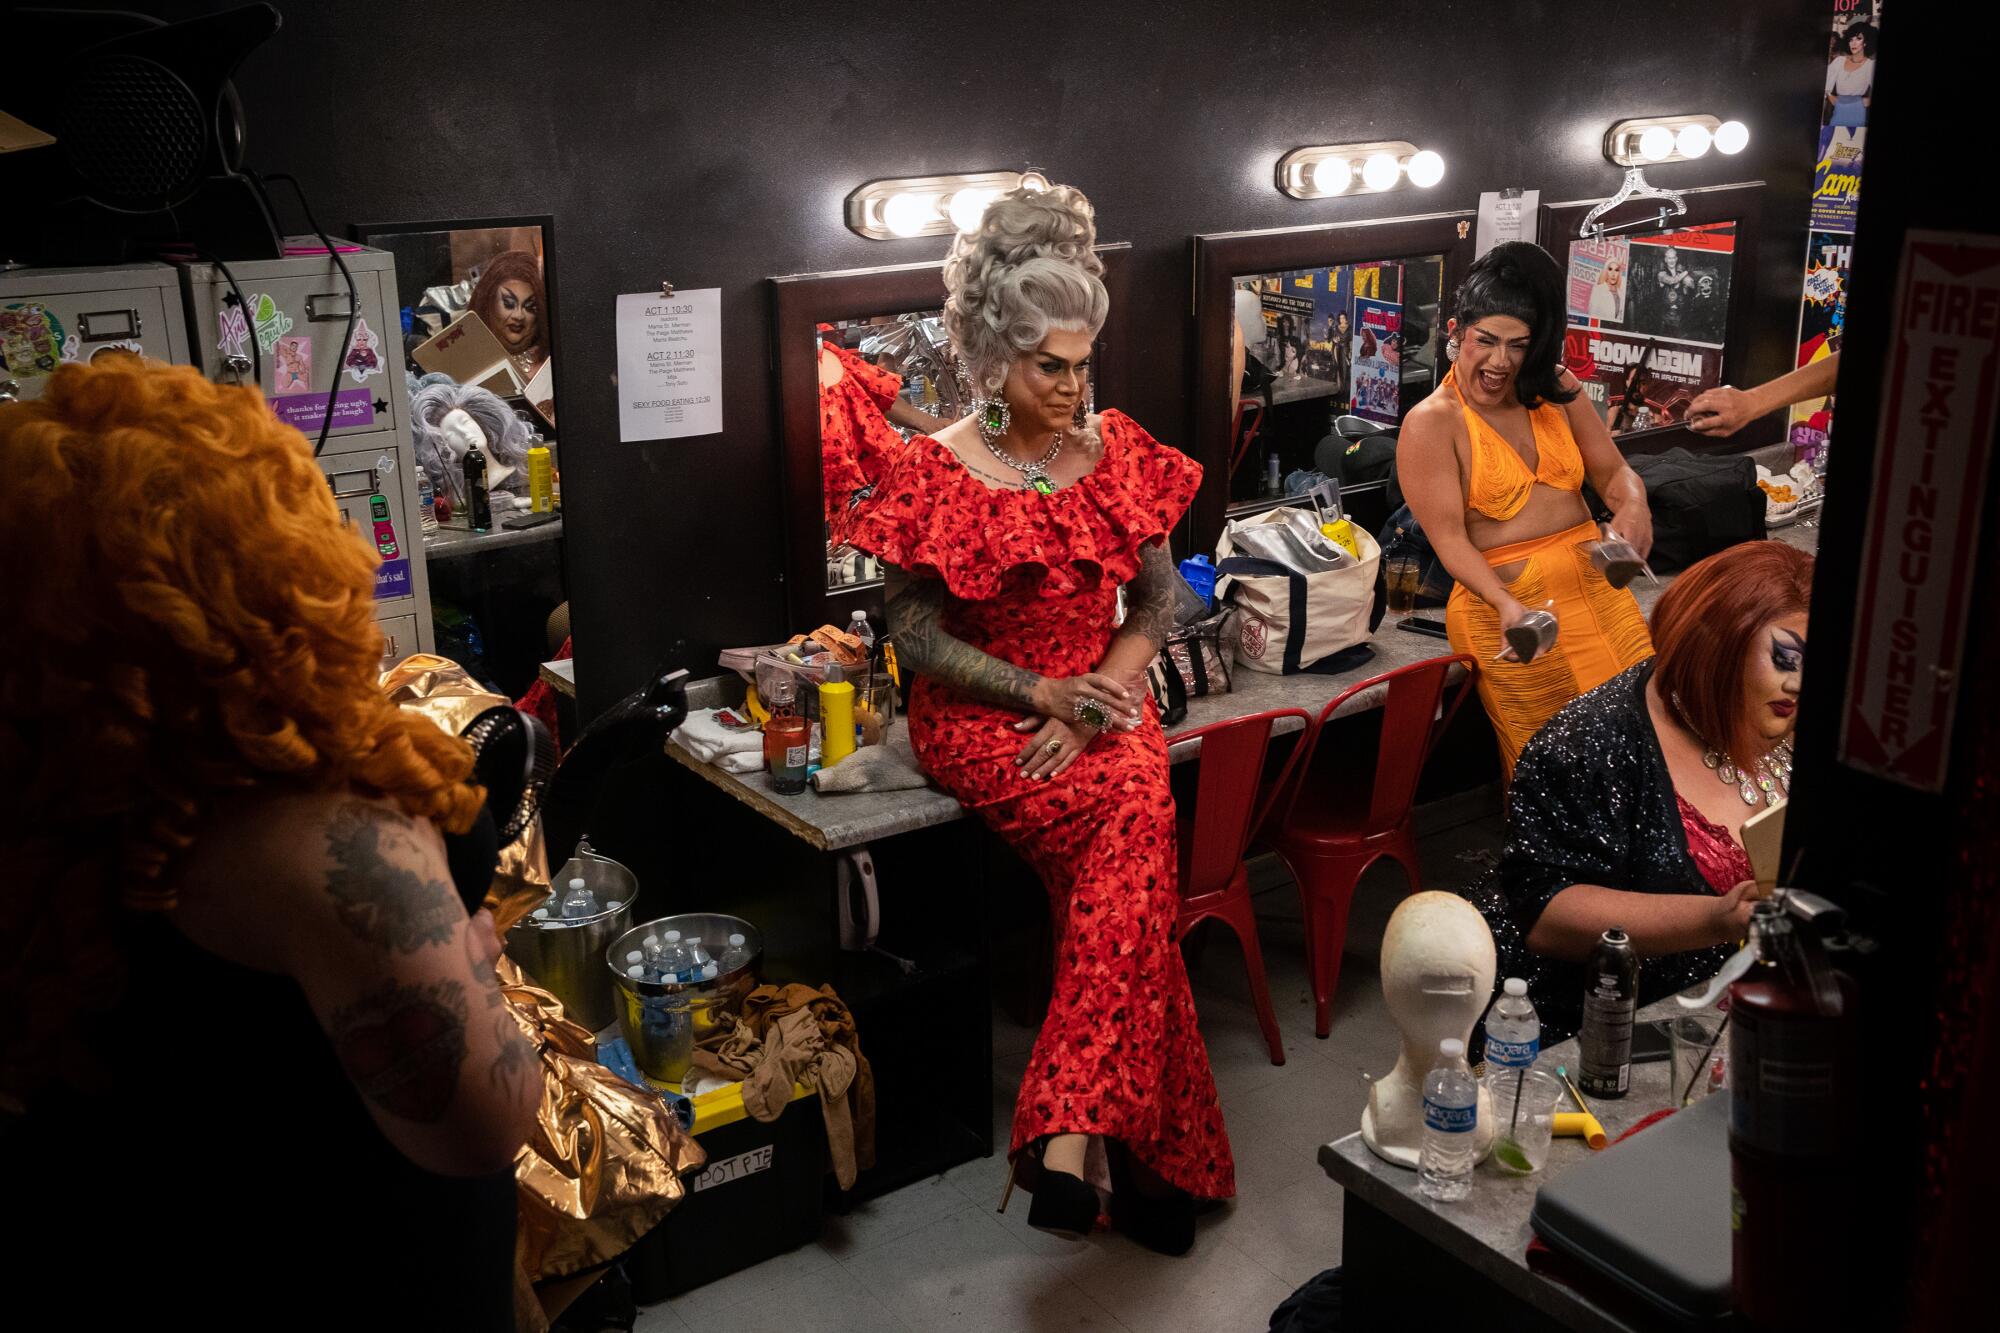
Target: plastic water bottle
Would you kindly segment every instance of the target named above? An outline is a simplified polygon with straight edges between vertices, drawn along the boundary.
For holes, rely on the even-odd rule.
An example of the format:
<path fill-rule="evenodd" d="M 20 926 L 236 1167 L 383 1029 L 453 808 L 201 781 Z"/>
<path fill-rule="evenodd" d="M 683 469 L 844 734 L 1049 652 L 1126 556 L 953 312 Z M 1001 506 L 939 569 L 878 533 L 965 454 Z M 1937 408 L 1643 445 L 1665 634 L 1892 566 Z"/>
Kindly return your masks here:
<path fill-rule="evenodd" d="M 697 974 L 715 960 L 703 946 L 703 936 L 690 936 L 684 941 L 689 968 Z"/>
<path fill-rule="evenodd" d="M 1424 1082 L 1424 1134 L 1419 1161 L 1419 1189 L 1426 1197 L 1442 1202 L 1460 1201 L 1470 1193 L 1476 1156 L 1475 1144 L 1478 1107 L 1478 1087 L 1465 1060 L 1464 1042 L 1450 1037 L 1440 1042 L 1438 1060 Z"/>
<path fill-rule="evenodd" d="M 431 533 L 436 531 L 438 526 L 435 513 L 435 493 L 428 474 L 419 466 L 415 468 L 416 474 L 420 529 L 421 533 Z"/>
<path fill-rule="evenodd" d="M 561 915 L 565 918 L 577 918 L 594 915 L 599 911 L 598 905 L 585 880 L 580 877 L 568 881 L 567 890 L 561 902 Z"/>
<path fill-rule="evenodd" d="M 864 660 L 872 663 L 876 638 L 865 611 L 857 609 L 852 614 L 848 631 L 861 641 Z"/>
<path fill-rule="evenodd" d="M 719 961 L 723 970 L 733 971 L 742 966 L 747 960 L 748 954 L 745 935 L 733 932 L 728 938 L 728 949 Z"/>
<path fill-rule="evenodd" d="M 1492 1087 L 1502 1075 L 1508 1080 L 1507 1095 L 1511 1098 L 1519 1075 L 1534 1067 L 1539 1055 L 1540 1024 L 1538 1016 L 1527 996 L 1527 984 L 1522 978 L 1507 978 L 1503 985 L 1503 992 L 1487 1017 L 1485 1057 L 1487 1083 Z"/>
<path fill-rule="evenodd" d="M 669 930 L 661 937 L 654 961 L 662 973 L 661 980 L 665 982 L 678 983 L 689 979 L 685 974 L 691 971 L 681 933 L 677 930 Z"/>

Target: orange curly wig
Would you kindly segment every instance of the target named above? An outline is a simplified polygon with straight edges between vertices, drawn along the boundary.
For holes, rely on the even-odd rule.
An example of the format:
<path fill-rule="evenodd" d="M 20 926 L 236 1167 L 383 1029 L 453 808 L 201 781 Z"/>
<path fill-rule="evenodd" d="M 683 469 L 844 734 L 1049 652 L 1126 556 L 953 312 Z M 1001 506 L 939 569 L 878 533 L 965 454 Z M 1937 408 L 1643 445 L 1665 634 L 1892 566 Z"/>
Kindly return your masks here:
<path fill-rule="evenodd" d="M 83 1009 L 115 1000 L 123 970 L 117 942 L 120 911 L 163 911 L 173 907 L 172 871 L 216 793 L 265 786 L 380 796 L 453 832 L 469 827 L 479 808 L 468 745 L 394 706 L 376 686 L 383 643 L 371 612 L 376 551 L 344 522 L 304 436 L 276 421 L 254 389 L 213 385 L 195 371 L 114 355 L 57 371 L 40 400 L 0 405 L 0 569 L 0 622 L 8 626 L 8 649 L 0 657 L 0 902 L 14 924 L 0 959 L 0 1011 L 13 1017 L 0 1044 L 0 1087 L 17 1092 L 74 1071 L 69 1035 Z"/>

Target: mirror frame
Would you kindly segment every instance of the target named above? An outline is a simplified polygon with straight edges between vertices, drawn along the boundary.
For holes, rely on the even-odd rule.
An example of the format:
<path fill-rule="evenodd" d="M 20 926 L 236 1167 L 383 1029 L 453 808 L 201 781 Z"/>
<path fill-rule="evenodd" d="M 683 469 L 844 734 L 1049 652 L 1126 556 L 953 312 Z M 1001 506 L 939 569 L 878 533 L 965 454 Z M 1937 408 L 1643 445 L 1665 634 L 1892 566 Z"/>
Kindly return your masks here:
<path fill-rule="evenodd" d="M 1194 550 L 1212 549 L 1221 534 L 1229 504 L 1228 466 L 1233 415 L 1226 405 L 1232 400 L 1230 330 L 1235 318 L 1234 286 L 1243 277 L 1348 264 L 1444 256 L 1441 303 L 1448 302 L 1472 262 L 1476 213 L 1466 210 L 1260 231 L 1200 234 L 1193 238 L 1195 301 L 1194 454 L 1205 470 L 1192 510 Z"/>
<path fill-rule="evenodd" d="M 448 219 L 409 222 L 357 223 L 349 227 L 350 238 L 378 249 L 377 237 L 398 234 L 479 230 L 497 228 L 538 227 L 543 235 L 542 277 L 544 294 L 553 313 L 562 311 L 555 260 L 556 230 L 553 215 L 521 215 L 504 217 Z M 563 340 L 558 322 L 552 317 L 550 323 L 550 356 L 556 363 L 552 377 L 557 418 L 551 437 L 559 446 L 561 442 L 561 404 L 564 399 L 565 363 L 561 355 Z M 399 307 L 412 304 L 399 286 L 396 334 L 399 366 L 402 360 L 402 333 Z"/>
<path fill-rule="evenodd" d="M 816 332 L 818 324 L 939 309 L 945 301 L 940 261 L 769 278 L 777 418 L 784 478 L 782 507 L 787 551 L 786 609 L 793 632 L 808 632 L 824 624 L 844 624 L 855 608 L 880 616 L 883 596 L 879 582 L 827 589 Z M 1127 401 L 1130 337 L 1126 327 L 1130 245 L 1118 242 L 1095 247 L 1105 267 L 1103 278 L 1110 300 L 1110 313 L 1098 340 L 1095 398 L 1100 405 Z M 814 541 L 799 541 L 800 532 L 813 534 Z"/>
<path fill-rule="evenodd" d="M 1658 231 L 1729 221 L 1738 223 L 1731 268 L 1731 302 L 1723 350 L 1725 374 L 1733 371 L 1740 378 L 1752 346 L 1752 310 L 1758 295 L 1758 247 L 1765 182 L 1757 181 L 1682 190 L 1688 210 Z M 1734 435 L 1718 439 L 1704 436 L 1683 425 L 1669 425 L 1613 437 L 1622 454 L 1652 454 L 1678 447 L 1699 454 L 1743 453 L 1786 438 L 1788 412 L 1781 411 L 1748 425 Z M 1567 269 L 1568 244 L 1575 239 L 1582 220 L 1601 200 L 1583 200 L 1543 206 L 1537 240 Z M 1632 220 L 1635 208 L 1642 214 L 1655 203 L 1639 199 L 1606 216 Z M 1638 229 L 1617 233 L 1629 238 L 1649 234 Z"/>

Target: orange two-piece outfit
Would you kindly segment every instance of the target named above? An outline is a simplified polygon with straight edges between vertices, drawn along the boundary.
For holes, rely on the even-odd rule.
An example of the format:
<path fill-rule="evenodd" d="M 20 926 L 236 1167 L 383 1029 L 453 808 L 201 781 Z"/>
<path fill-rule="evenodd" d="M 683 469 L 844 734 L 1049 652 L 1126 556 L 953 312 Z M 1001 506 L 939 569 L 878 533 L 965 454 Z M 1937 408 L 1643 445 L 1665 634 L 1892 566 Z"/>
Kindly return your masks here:
<path fill-rule="evenodd" d="M 1508 778 L 1523 746 L 1553 714 L 1571 700 L 1652 655 L 1653 647 L 1643 614 L 1631 592 L 1613 588 L 1591 562 L 1586 547 L 1601 537 L 1594 522 L 1586 521 L 1566 530 L 1482 552 L 1491 568 L 1525 561 L 1523 569 L 1504 585 L 1508 593 L 1532 610 L 1553 599 L 1558 626 L 1557 643 L 1528 664 L 1494 658 L 1506 647 L 1497 610 L 1458 583 L 1446 607 L 1448 638 L 1453 649 L 1477 659 L 1477 689 L 1497 737 Z M 1519 514 L 1537 482 L 1579 494 L 1586 474 L 1581 454 L 1562 407 L 1547 402 L 1529 412 L 1538 459 L 1532 471 L 1518 451 L 1464 400 L 1453 376 L 1450 389 L 1459 399 L 1472 449 L 1467 508 L 1500 522 Z"/>

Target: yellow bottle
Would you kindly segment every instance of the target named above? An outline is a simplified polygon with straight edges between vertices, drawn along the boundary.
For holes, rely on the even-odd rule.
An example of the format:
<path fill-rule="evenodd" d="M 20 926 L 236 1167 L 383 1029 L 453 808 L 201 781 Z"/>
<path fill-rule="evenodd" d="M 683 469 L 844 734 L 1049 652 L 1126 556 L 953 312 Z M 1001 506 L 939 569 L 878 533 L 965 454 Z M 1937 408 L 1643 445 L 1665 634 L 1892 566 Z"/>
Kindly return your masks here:
<path fill-rule="evenodd" d="M 536 445 L 528 450 L 527 467 L 532 513 L 552 512 L 552 467 L 550 451 L 544 445 Z"/>
<path fill-rule="evenodd" d="M 1342 517 L 1321 525 L 1321 532 L 1330 541 L 1344 550 L 1356 559 L 1360 559 L 1360 550 L 1350 520 Z"/>
<path fill-rule="evenodd" d="M 820 717 L 822 731 L 820 764 L 822 768 L 830 768 L 853 752 L 855 747 L 854 686 L 847 681 L 826 682 L 819 687 Z"/>

